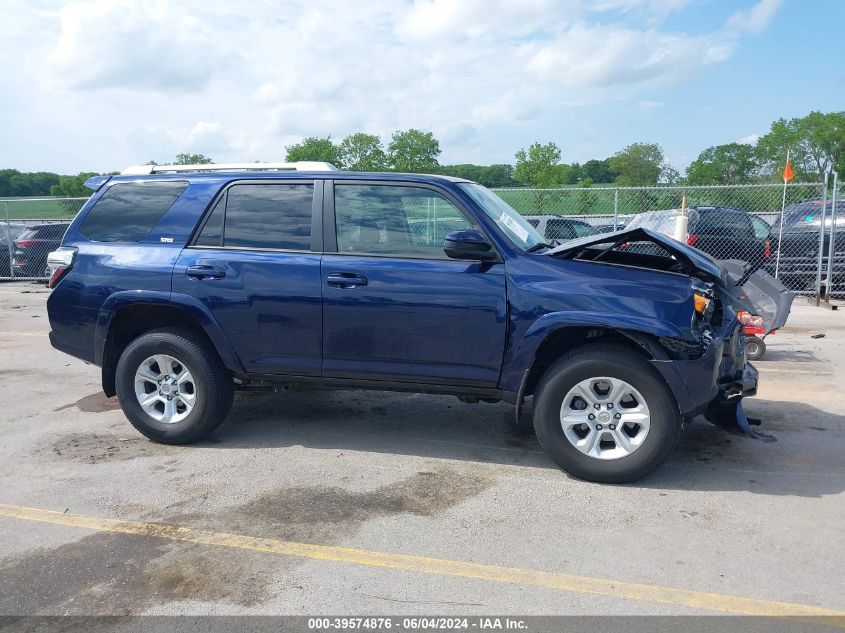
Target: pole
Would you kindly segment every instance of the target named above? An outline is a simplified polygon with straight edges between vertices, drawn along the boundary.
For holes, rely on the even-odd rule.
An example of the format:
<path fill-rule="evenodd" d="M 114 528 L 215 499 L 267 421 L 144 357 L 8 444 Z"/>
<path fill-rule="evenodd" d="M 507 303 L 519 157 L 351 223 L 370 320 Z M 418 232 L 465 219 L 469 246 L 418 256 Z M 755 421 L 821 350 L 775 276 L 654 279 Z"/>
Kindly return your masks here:
<path fill-rule="evenodd" d="M 688 238 L 687 231 L 688 233 L 688 218 L 686 212 L 686 204 L 685 193 L 682 197 L 680 214 L 676 219 L 674 239 L 686 243 Z"/>
<path fill-rule="evenodd" d="M 829 176 L 829 172 L 827 169 L 824 174 L 824 187 L 822 195 L 822 203 L 820 219 L 819 242 L 817 256 L 817 265 L 815 289 L 816 291 L 816 305 L 820 305 L 821 295 L 821 284 L 823 260 L 824 240 L 825 222 L 827 195 Z"/>
<path fill-rule="evenodd" d="M 776 280 L 779 276 L 779 267 L 781 251 L 782 237 L 784 220 L 785 204 L 787 185 L 787 181 L 784 177 L 782 201 L 782 208 L 780 217 L 780 221 L 778 241 L 778 248 L 776 260 L 775 276 Z M 787 150 L 786 164 L 789 164 L 789 150 Z"/>
<path fill-rule="evenodd" d="M 10 215 L 8 201 L 4 201 L 6 224 L 7 242 L 9 265 L 9 273 L 10 277 L 14 278 L 14 270 L 13 261 L 14 263 L 13 249 L 14 245 L 12 241 L 10 222 Z"/>
<path fill-rule="evenodd" d="M 830 240 L 828 254 L 827 279 L 826 292 L 828 303 L 830 300 L 833 288 L 833 264 L 835 253 L 836 224 L 837 208 L 836 210 L 837 200 L 838 175 L 837 171 L 833 171 L 833 187 L 832 196 L 831 227 Z"/>
<path fill-rule="evenodd" d="M 618 228 L 618 197 L 619 191 L 617 187 L 614 191 L 614 216 L 613 229 L 615 232 Z"/>

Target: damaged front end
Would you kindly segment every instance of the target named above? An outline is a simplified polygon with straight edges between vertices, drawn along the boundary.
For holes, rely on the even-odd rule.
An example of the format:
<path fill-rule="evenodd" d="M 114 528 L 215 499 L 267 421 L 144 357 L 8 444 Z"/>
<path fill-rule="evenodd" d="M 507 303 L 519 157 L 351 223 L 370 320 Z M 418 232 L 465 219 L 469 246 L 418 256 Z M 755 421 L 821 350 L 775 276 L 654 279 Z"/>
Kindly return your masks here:
<path fill-rule="evenodd" d="M 751 293 L 743 292 L 739 282 L 747 282 L 750 275 L 738 274 L 736 263 L 725 266 L 701 252 L 664 235 L 641 228 L 636 229 L 572 240 L 549 252 L 550 256 L 620 265 L 686 275 L 690 278 L 692 297 L 695 309 L 688 338 L 659 338 L 662 355 L 656 354 L 651 362 L 660 373 L 673 392 L 683 418 L 689 419 L 702 414 L 715 425 L 742 432 L 758 439 L 771 439 L 752 430 L 742 407 L 742 398 L 757 394 L 758 371 L 746 360 L 744 331 L 735 313 L 746 306 L 733 305 L 741 298 L 746 301 Z M 774 301 L 779 309 L 771 320 L 777 325 L 783 325 L 791 303 L 778 296 Z M 755 284 L 754 293 L 760 289 Z"/>

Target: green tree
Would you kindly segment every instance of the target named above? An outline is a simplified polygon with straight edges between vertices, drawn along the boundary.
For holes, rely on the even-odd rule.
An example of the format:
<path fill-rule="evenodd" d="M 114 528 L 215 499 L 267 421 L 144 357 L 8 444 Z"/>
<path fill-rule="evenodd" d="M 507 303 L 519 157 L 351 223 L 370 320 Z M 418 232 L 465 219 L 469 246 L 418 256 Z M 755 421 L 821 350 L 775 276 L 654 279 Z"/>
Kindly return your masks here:
<path fill-rule="evenodd" d="M 757 157 L 765 172 L 774 177 L 780 178 L 785 162 L 787 150 L 790 150 L 790 162 L 795 173 L 796 180 L 822 180 L 825 171 L 831 166 L 842 174 L 845 169 L 845 112 L 822 113 L 815 111 L 805 116 L 788 120 L 780 119 L 772 123 L 770 131 L 759 139 L 756 146 Z"/>
<path fill-rule="evenodd" d="M 95 172 L 84 172 L 75 176 L 65 175 L 59 176 L 59 183 L 50 187 L 50 195 L 57 197 L 87 197 L 91 195 L 91 190 L 84 186 L 84 182 L 89 178 L 98 174 Z"/>
<path fill-rule="evenodd" d="M 610 168 L 610 159 L 596 160 L 598 159 L 592 159 L 585 162 L 582 168 L 583 179 L 589 179 L 594 183 L 612 183 L 619 173 Z"/>
<path fill-rule="evenodd" d="M 15 169 L 1 169 L 0 174 L 0 197 L 46 196 L 50 194 L 50 188 L 59 183 L 59 175 L 51 172 L 21 172 Z"/>
<path fill-rule="evenodd" d="M 431 132 L 423 132 L 414 128 L 406 130 L 398 130 L 393 133 L 388 148 L 388 159 L 391 166 L 394 170 L 402 172 L 416 173 L 436 170 L 439 166 L 438 158 L 441 153 L 439 142 Z"/>
<path fill-rule="evenodd" d="M 473 181 L 485 186 L 493 188 L 500 187 L 512 187 L 518 184 L 513 177 L 513 166 L 506 164 L 496 164 L 487 166 L 471 164 L 457 164 L 455 165 L 442 165 L 436 168 L 435 173 L 461 178 Z"/>
<path fill-rule="evenodd" d="M 556 166 L 556 171 L 555 180 L 556 184 L 562 184 L 573 185 L 578 183 L 582 178 L 583 172 L 582 167 L 578 162 L 570 164 L 561 163 Z"/>
<path fill-rule="evenodd" d="M 213 164 L 213 160 L 209 157 L 203 154 L 187 153 L 178 153 L 174 159 L 173 164 L 178 165 L 184 164 L 188 165 L 201 164 Z M 154 161 L 150 161 L 146 164 L 155 164 Z"/>
<path fill-rule="evenodd" d="M 751 182 L 758 169 L 758 164 L 755 149 L 752 145 L 736 143 L 710 147 L 701 152 L 697 158 L 688 167 L 686 171 L 686 178 L 688 183 L 694 185 L 720 184 L 743 184 Z"/>
<path fill-rule="evenodd" d="M 292 145 L 286 147 L 286 162 L 311 161 L 316 161 L 327 162 L 337 166 L 340 162 L 339 148 L 332 142 L 330 135 L 324 138 L 320 137 L 308 137 L 304 139 L 300 143 Z"/>
<path fill-rule="evenodd" d="M 386 170 L 388 166 L 387 156 L 383 148 L 380 138 L 375 135 L 360 132 L 348 136 L 343 139 L 338 148 L 339 162 L 343 169 L 354 171 L 376 172 Z"/>
<path fill-rule="evenodd" d="M 561 157 L 561 150 L 553 141 L 543 145 L 537 142 L 529 146 L 527 150 L 523 148 L 515 153 L 516 163 L 514 169 L 514 177 L 525 185 L 537 188 L 548 188 L 559 184 L 559 165 Z"/>
<path fill-rule="evenodd" d="M 657 184 L 663 174 L 669 167 L 665 162 L 663 151 L 659 144 L 645 143 L 633 143 L 615 154 L 609 160 L 609 168 L 618 173 L 615 182 L 622 186 L 645 186 Z"/>

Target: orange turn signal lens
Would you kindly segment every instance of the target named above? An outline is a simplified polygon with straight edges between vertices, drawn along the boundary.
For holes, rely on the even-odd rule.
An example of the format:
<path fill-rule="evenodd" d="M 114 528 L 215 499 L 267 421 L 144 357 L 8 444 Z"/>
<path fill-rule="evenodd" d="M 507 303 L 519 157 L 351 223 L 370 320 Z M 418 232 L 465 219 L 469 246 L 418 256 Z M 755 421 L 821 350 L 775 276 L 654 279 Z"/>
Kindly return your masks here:
<path fill-rule="evenodd" d="M 694 308 L 697 313 L 702 314 L 706 309 L 709 304 L 709 299 L 703 296 L 698 294 L 694 294 Z"/>

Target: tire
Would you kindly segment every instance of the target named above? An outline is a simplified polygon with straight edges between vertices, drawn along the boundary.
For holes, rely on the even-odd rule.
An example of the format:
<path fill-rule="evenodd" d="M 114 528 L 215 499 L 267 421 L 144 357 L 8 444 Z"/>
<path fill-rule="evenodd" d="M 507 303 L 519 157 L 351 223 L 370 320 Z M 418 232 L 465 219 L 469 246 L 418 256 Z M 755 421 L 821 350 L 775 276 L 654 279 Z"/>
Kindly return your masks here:
<path fill-rule="evenodd" d="M 764 356 L 766 349 L 765 341 L 761 338 L 756 336 L 751 336 L 746 338 L 745 343 L 745 348 L 746 358 L 753 361 L 760 360 Z"/>
<path fill-rule="evenodd" d="M 164 328 L 148 332 L 136 338 L 125 348 L 118 361 L 116 371 L 116 391 L 123 411 L 130 422 L 138 431 L 153 441 L 166 444 L 188 444 L 202 439 L 221 424 L 231 408 L 234 390 L 232 377 L 222 363 L 215 349 L 202 335 L 186 328 Z M 143 400 L 154 400 L 146 409 L 142 406 L 139 391 L 144 394 Z M 159 384 L 161 376 L 167 376 L 171 379 Z M 162 398 L 162 389 L 168 390 Z"/>
<path fill-rule="evenodd" d="M 575 349 L 564 355 L 545 372 L 537 388 L 534 403 L 534 426 L 538 440 L 549 457 L 564 470 L 577 478 L 600 483 L 629 483 L 650 474 L 668 458 L 677 444 L 682 428 L 678 407 L 667 385 L 650 363 L 631 348 L 612 344 L 594 344 Z M 593 415 L 594 419 L 577 426 L 572 423 L 582 418 L 582 410 L 585 416 Z M 593 404 L 580 409 L 591 397 Z M 577 391 L 580 385 L 592 392 Z M 599 392 L 613 388 L 606 396 Z M 567 408 L 563 410 L 565 397 Z"/>

